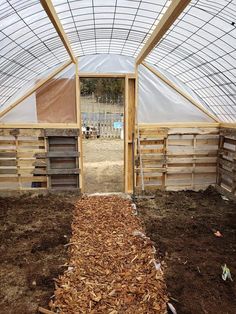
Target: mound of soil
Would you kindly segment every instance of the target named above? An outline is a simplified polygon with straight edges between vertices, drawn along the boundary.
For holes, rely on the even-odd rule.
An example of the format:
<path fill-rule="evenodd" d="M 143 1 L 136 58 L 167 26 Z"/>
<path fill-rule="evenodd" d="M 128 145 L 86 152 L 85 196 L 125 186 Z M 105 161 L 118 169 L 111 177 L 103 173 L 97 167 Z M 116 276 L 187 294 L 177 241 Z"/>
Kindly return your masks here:
<path fill-rule="evenodd" d="M 139 211 L 145 225 L 147 235 L 154 241 L 158 254 L 166 263 L 165 277 L 168 291 L 169 291 L 172 303 L 179 314 L 199 314 L 203 313 L 212 314 L 236 314 L 236 204 L 230 201 L 225 201 L 213 188 L 209 188 L 202 192 L 185 191 L 177 192 L 166 192 L 158 191 L 153 199 L 140 200 L 138 203 Z M 228 265 L 234 282 L 229 280 L 225 281 L 221 278 L 223 264 Z M 216 237 L 213 233 L 219 230 L 223 237 Z"/>
<path fill-rule="evenodd" d="M 64 244 L 68 243 L 71 233 L 71 226 L 73 206 L 71 197 L 51 196 L 40 196 L 34 197 L 26 196 L 28 197 L 6 198 L 0 198 L 0 283 L 0 313 L 9 314 L 19 314 L 36 313 L 38 305 L 46 307 L 54 291 L 54 279 L 65 270 L 64 265 L 67 260 L 67 250 Z"/>

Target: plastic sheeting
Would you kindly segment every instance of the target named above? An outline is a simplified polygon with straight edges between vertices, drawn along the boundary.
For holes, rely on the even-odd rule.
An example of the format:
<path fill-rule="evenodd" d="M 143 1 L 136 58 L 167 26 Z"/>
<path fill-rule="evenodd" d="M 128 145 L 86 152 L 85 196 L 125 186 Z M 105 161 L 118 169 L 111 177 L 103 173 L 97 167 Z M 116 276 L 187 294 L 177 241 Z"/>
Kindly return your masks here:
<path fill-rule="evenodd" d="M 143 66 L 139 66 L 138 114 L 137 115 L 139 123 L 177 122 L 213 122 L 213 120 L 186 99 Z M 131 57 L 127 57 L 116 55 L 111 55 L 101 54 L 103 55 L 98 55 L 82 57 L 78 60 L 80 66 L 79 71 L 84 73 L 88 72 L 99 73 L 133 73 L 134 71 L 135 59 Z M 176 85 L 195 99 L 200 102 L 200 98 L 189 88 L 177 79 L 174 79 Z M 173 78 L 167 71 L 158 70 L 173 81 Z"/>
<path fill-rule="evenodd" d="M 2 123 L 35 123 L 39 120 L 37 120 L 36 101 L 36 96 L 34 92 L 32 95 L 27 98 L 1 118 L 0 121 Z"/>
<path fill-rule="evenodd" d="M 222 121 L 236 122 L 236 29 L 235 24 L 236 0 L 191 0 L 189 4 L 177 19 L 162 39 L 147 57 L 145 61 L 167 71 L 187 85 L 197 93 Z M 171 0 L 62 0 L 52 0 L 53 4 L 67 36 L 75 56 L 84 56 L 96 54 L 114 54 L 133 57 L 137 56 L 172 2 Z M 1 27 L 0 38 L 0 108 L 8 102 L 12 96 L 43 72 L 68 60 L 69 56 L 54 27 L 43 8 L 39 0 L 30 1 L 12 0 L 1 0 L 0 5 L 0 23 Z"/>
<path fill-rule="evenodd" d="M 75 66 L 71 65 L 40 88 L 34 95 L 17 106 L 14 110 L 9 112 L 6 116 L 1 119 L 1 122 L 31 122 L 68 123 L 76 121 L 75 88 Z M 182 96 L 143 66 L 139 66 L 139 70 L 138 111 L 137 115 L 139 123 L 176 122 L 212 122 L 210 118 Z M 97 55 L 82 57 L 79 60 L 79 71 L 82 73 L 134 73 L 135 58 L 116 55 L 101 54 L 103 55 Z M 192 90 L 187 87 L 181 82 L 175 79 L 175 84 L 194 98 L 199 101 L 199 99 Z M 161 72 L 172 80 L 174 79 L 165 71 Z"/>
<path fill-rule="evenodd" d="M 20 103 L 13 109 L 0 119 L 0 122 L 5 123 L 72 123 L 76 122 L 76 108 L 75 85 L 75 65 L 71 65 L 60 73 L 43 85 L 43 86 L 30 96 Z M 45 72 L 40 78 L 47 77 L 48 73 Z M 32 88 L 37 81 L 37 80 L 30 84 Z M 23 94 L 21 91 L 19 97 Z"/>
<path fill-rule="evenodd" d="M 139 71 L 139 88 L 138 95 L 139 93 L 138 106 L 138 123 L 176 122 L 213 122 L 213 120 L 182 96 L 164 82 L 154 74 L 147 69 L 143 66 L 140 66 Z"/>
<path fill-rule="evenodd" d="M 135 64 L 135 59 L 131 57 L 126 57 L 118 55 L 112 54 L 111 55 L 107 54 L 100 54 L 98 55 L 92 55 L 79 58 L 79 72 L 84 73 L 85 72 L 94 73 L 132 73 L 134 72 Z"/>

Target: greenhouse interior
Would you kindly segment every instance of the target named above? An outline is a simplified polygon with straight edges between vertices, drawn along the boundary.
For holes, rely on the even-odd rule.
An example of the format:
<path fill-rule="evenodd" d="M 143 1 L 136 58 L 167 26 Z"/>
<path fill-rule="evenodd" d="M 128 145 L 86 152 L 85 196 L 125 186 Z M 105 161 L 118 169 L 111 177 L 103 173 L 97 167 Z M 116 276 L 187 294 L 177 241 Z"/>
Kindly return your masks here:
<path fill-rule="evenodd" d="M 0 0 L 0 206 L 1 227 L 0 257 L 1 300 L 0 313 L 122 314 L 171 313 L 175 314 L 236 313 L 236 205 L 236 0 L 5 0 Z"/>

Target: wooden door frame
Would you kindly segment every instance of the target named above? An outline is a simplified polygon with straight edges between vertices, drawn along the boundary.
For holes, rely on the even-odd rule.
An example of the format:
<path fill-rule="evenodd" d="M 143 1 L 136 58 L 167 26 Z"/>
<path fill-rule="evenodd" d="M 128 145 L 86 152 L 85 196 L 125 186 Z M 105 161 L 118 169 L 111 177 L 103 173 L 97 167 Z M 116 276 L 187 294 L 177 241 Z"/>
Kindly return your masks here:
<path fill-rule="evenodd" d="M 77 88 L 79 96 L 77 97 L 78 101 L 77 109 L 80 113 L 78 116 L 79 120 L 80 130 L 82 125 L 81 116 L 80 89 L 80 78 L 123 78 L 125 83 L 125 87 L 124 118 L 124 173 L 123 177 L 124 181 L 124 193 L 133 193 L 133 156 L 132 152 L 133 146 L 132 142 L 133 134 L 135 134 L 135 125 L 137 93 L 136 88 L 136 75 L 132 73 L 126 73 L 122 74 L 118 73 L 78 73 L 78 81 Z M 84 191 L 83 169 L 82 142 L 82 132 L 79 138 L 80 142 L 81 151 L 80 155 L 81 171 L 81 191 Z"/>

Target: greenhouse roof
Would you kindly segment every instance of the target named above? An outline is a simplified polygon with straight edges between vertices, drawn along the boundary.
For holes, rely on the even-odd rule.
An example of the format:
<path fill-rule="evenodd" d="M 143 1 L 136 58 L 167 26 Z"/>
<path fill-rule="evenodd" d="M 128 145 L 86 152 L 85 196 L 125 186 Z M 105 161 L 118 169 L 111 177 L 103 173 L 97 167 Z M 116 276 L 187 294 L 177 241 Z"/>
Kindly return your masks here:
<path fill-rule="evenodd" d="M 192 0 L 174 22 L 169 29 L 147 55 L 144 61 L 168 72 L 191 88 L 206 104 L 220 120 L 232 122 L 236 120 L 236 26 L 235 22 L 236 10 L 236 0 Z M 98 54 L 114 54 L 137 58 L 172 3 L 181 1 L 151 0 L 52 0 L 53 5 L 70 44 L 73 54 L 77 57 Z M 15 94 L 23 87 L 42 73 L 51 69 L 67 61 L 70 57 L 66 48 L 39 0 L 0 0 L 0 106 L 4 105 Z"/>

